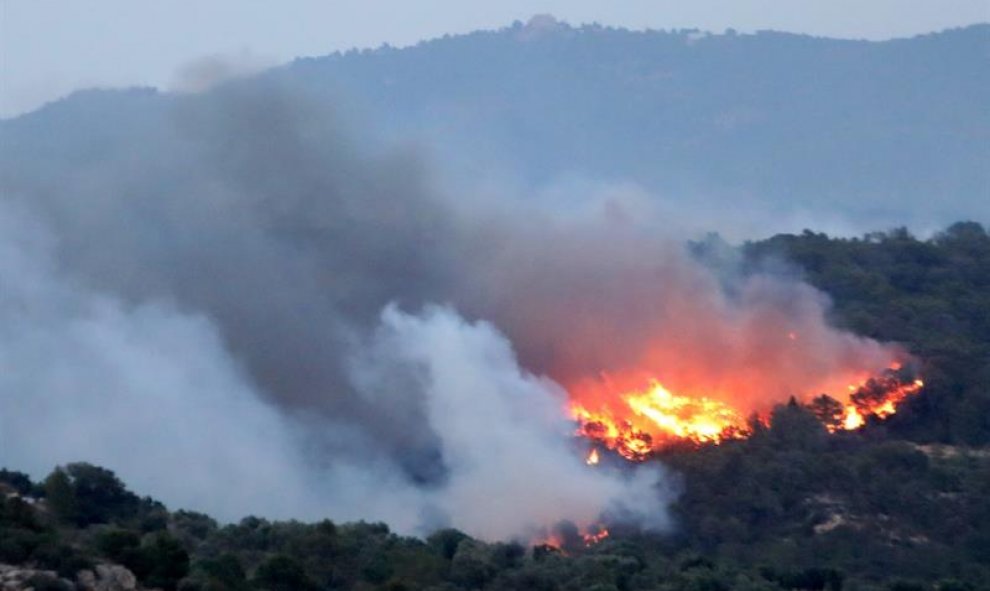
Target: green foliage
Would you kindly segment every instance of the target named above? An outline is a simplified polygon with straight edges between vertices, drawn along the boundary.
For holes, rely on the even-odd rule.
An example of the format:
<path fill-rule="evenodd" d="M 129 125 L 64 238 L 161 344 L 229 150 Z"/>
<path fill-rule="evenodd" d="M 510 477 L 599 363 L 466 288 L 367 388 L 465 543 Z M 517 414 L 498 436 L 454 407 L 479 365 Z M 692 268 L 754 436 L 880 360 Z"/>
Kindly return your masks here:
<path fill-rule="evenodd" d="M 74 487 L 66 471 L 61 468 L 56 468 L 45 480 L 44 487 L 45 499 L 52 513 L 61 523 L 77 523 L 79 514 L 79 504 Z"/>
<path fill-rule="evenodd" d="M 435 532 L 427 538 L 427 543 L 433 548 L 440 553 L 442 557 L 448 560 L 452 559 L 457 551 L 460 542 L 469 537 L 465 533 L 455 529 L 443 529 Z"/>
<path fill-rule="evenodd" d="M 974 222 L 959 222 L 928 240 L 919 240 L 903 229 L 846 240 L 805 231 L 802 235 L 780 235 L 761 242 L 745 244 L 743 251 L 754 268 L 769 257 L 783 258 L 803 269 L 805 279 L 828 294 L 834 300 L 834 321 L 864 336 L 901 343 L 920 360 L 926 384 L 925 395 L 912 399 L 888 424 L 895 434 L 916 440 L 980 446 L 990 443 L 990 237 L 984 227 Z"/>
<path fill-rule="evenodd" d="M 62 577 L 74 577 L 79 570 L 92 567 L 92 562 L 89 557 L 81 553 L 78 548 L 71 545 L 55 536 L 45 537 L 32 554 L 30 561 L 44 569 L 56 571 Z"/>
<path fill-rule="evenodd" d="M 84 463 L 73 463 L 64 467 L 57 467 L 46 479 L 43 485 L 45 499 L 53 514 L 62 523 L 83 526 L 100 523 L 122 522 L 139 516 L 144 519 L 146 530 L 160 529 L 164 524 L 163 507 L 149 500 L 143 506 L 139 498 L 127 490 L 117 477 L 111 471 Z M 157 526 L 152 512 L 157 509 L 159 513 Z"/>
<path fill-rule="evenodd" d="M 794 450 L 809 451 L 823 450 L 827 442 L 827 433 L 824 426 L 812 412 L 798 404 L 792 397 L 787 405 L 779 405 L 772 411 L 770 428 L 765 437 L 778 447 Z"/>
<path fill-rule="evenodd" d="M 15 492 L 21 495 L 28 495 L 33 491 L 34 485 L 29 476 L 21 472 L 13 471 L 4 468 L 0 470 L 0 485 L 5 485 L 9 487 Z M 3 486 L 0 486 L 0 491 L 3 491 Z"/>
<path fill-rule="evenodd" d="M 122 565 L 131 570 L 145 585 L 169 590 L 175 589 L 178 583 L 189 571 L 189 554 L 175 538 L 164 532 L 149 535 L 143 541 L 138 531 L 124 529 L 112 528 L 101 531 L 95 538 L 94 543 L 95 548 L 103 558 Z"/>
<path fill-rule="evenodd" d="M 173 533 L 190 545 L 200 543 L 217 530 L 218 526 L 216 521 L 208 516 L 203 514 L 184 510 L 179 510 L 171 515 L 171 524 Z"/>
<path fill-rule="evenodd" d="M 301 565 L 291 557 L 279 554 L 266 559 L 258 568 L 253 578 L 252 583 L 255 588 L 267 591 L 303 591 L 314 588 L 313 582 L 309 579 Z"/>
<path fill-rule="evenodd" d="M 236 556 L 228 553 L 220 556 L 215 559 L 207 559 L 198 563 L 197 568 L 203 575 L 205 579 L 204 589 L 212 591 L 245 591 L 250 589 L 246 574 L 240 562 Z"/>
<path fill-rule="evenodd" d="M 36 531 L 40 528 L 39 521 L 32 507 L 25 501 L 18 497 L 14 497 L 6 498 L 0 497 L 0 527 L 7 528 L 15 528 Z"/>
<path fill-rule="evenodd" d="M 488 545 L 468 539 L 460 542 L 451 562 L 449 578 L 452 582 L 461 587 L 471 589 L 482 588 L 496 576 L 498 570 L 492 558 L 492 548 Z"/>
<path fill-rule="evenodd" d="M 132 565 L 139 561 L 141 538 L 136 532 L 122 529 L 110 529 L 99 533 L 96 538 L 95 545 L 101 555 L 112 561 L 126 565 Z"/>
<path fill-rule="evenodd" d="M 111 471 L 85 463 L 73 463 L 66 466 L 65 472 L 69 475 L 77 503 L 76 523 L 81 526 L 98 523 L 106 523 L 123 520 L 134 516 L 139 506 L 139 498 L 127 490 L 121 481 Z"/>
<path fill-rule="evenodd" d="M 183 547 L 170 535 L 166 533 L 154 534 L 142 547 L 143 562 L 147 569 L 142 579 L 146 586 L 159 588 L 167 590 L 175 590 L 178 583 L 188 572 L 190 561 L 189 555 Z"/>

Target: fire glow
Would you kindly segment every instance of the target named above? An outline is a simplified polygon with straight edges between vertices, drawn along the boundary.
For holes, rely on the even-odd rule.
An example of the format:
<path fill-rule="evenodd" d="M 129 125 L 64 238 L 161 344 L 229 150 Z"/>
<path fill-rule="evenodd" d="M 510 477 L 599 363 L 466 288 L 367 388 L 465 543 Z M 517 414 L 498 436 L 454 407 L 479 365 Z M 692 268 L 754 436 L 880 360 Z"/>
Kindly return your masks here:
<path fill-rule="evenodd" d="M 598 544 L 610 536 L 609 530 L 603 524 L 599 523 L 583 529 L 577 529 L 572 526 L 568 527 L 558 526 L 551 531 L 546 533 L 531 544 L 535 547 L 543 547 L 566 555 L 573 551 L 583 548 L 589 548 Z"/>
<path fill-rule="evenodd" d="M 584 382 L 580 389 L 581 395 L 571 400 L 570 411 L 578 426 L 578 434 L 630 461 L 642 461 L 657 451 L 678 443 L 703 444 L 718 444 L 727 440 L 747 438 L 752 433 L 755 421 L 765 425 L 769 422 L 769 409 L 743 409 L 723 401 L 732 397 L 685 396 L 674 393 L 656 379 L 649 379 L 641 388 L 617 389 L 614 380 L 604 377 L 597 382 Z M 815 397 L 806 391 L 798 397 L 821 421 L 830 433 L 861 428 L 870 417 L 884 419 L 896 413 L 898 407 L 904 400 L 920 391 L 925 383 L 907 373 L 900 363 L 895 363 L 876 376 L 859 379 L 848 385 L 844 402 L 825 393 Z M 587 464 L 594 465 L 600 462 L 598 447 L 593 447 L 586 459 Z"/>

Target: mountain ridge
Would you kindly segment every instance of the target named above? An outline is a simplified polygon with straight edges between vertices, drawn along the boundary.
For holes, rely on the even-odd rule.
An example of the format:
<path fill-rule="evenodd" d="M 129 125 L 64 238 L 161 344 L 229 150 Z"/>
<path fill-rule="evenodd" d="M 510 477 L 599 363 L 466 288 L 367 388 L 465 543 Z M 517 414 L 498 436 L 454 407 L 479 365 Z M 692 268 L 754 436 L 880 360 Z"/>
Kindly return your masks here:
<path fill-rule="evenodd" d="M 990 221 L 990 67 L 990 25 L 977 25 L 909 38 L 884 41 L 839 40 L 775 32 L 709 35 L 691 31 L 664 32 L 561 25 L 535 33 L 519 23 L 509 28 L 439 38 L 401 49 L 386 47 L 300 59 L 257 75 L 220 84 L 210 94 L 228 92 L 237 87 L 270 85 L 338 110 L 342 121 L 363 123 L 362 132 L 425 146 L 446 175 L 460 179 L 514 180 L 528 187 L 547 187 L 567 178 L 631 184 L 678 207 L 717 211 L 729 205 L 765 218 L 819 219 L 838 213 L 858 230 L 906 225 L 923 230 L 963 218 Z M 50 118 L 59 119 L 61 143 L 73 143 L 65 129 L 98 137 L 111 128 L 122 142 L 149 141 L 143 137 L 127 137 L 129 128 L 140 128 L 156 117 L 164 127 L 172 105 L 198 100 L 199 95 L 130 90 L 80 93 L 0 125 L 5 146 L 34 159 L 53 149 Z M 798 230 L 794 224 L 773 231 Z"/>

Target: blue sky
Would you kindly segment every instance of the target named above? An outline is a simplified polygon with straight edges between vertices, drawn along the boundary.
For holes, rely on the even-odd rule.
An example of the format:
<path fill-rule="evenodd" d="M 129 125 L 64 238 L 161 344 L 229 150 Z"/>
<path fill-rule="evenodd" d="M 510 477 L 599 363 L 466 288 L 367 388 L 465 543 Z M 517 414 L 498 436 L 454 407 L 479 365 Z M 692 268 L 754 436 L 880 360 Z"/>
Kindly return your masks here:
<path fill-rule="evenodd" d="M 990 0 L 614 0 L 610 1 L 570 0 L 475 2 L 460 0 L 285 0 L 281 2 L 251 0 L 0 0 L 0 116 L 7 117 L 25 112 L 82 87 L 144 85 L 173 88 L 192 73 L 210 69 L 214 57 L 249 69 L 277 64 L 298 56 L 319 55 L 353 47 L 374 47 L 386 42 L 400 47 L 440 35 L 503 26 L 539 13 L 550 13 L 573 24 L 592 22 L 631 28 L 697 28 L 718 32 L 730 27 L 746 32 L 765 28 L 835 37 L 879 39 L 907 36 L 990 20 Z"/>

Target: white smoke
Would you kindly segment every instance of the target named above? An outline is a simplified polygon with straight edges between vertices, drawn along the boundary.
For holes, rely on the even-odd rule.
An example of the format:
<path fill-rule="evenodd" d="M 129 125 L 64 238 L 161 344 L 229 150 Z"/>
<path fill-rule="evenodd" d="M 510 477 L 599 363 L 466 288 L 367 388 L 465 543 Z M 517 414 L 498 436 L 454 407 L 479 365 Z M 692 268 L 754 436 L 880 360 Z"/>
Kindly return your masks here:
<path fill-rule="evenodd" d="M 568 520 L 590 525 L 605 510 L 635 515 L 638 521 L 659 527 L 666 524 L 666 514 L 657 489 L 661 479 L 656 467 L 642 467 L 627 477 L 587 467 L 570 442 L 573 425 L 566 421 L 566 394 L 552 381 L 521 371 L 508 341 L 492 325 L 483 322 L 468 324 L 449 308 L 430 307 L 418 316 L 405 314 L 390 306 L 385 311 L 369 362 L 359 364 L 369 383 L 389 383 L 381 374 L 394 371 L 411 372 L 424 390 L 428 422 L 440 437 L 440 448 L 450 472 L 447 482 L 425 500 L 451 524 L 488 539 L 509 539 L 528 529 Z"/>
<path fill-rule="evenodd" d="M 507 341 L 488 323 L 467 324 L 450 308 L 431 307 L 416 316 L 388 307 L 370 344 L 355 350 L 351 372 L 361 394 L 388 404 L 390 398 L 412 395 L 413 390 L 389 387 L 408 374 L 417 382 L 408 384 L 426 401 L 426 423 L 420 428 L 437 433 L 449 473 L 443 484 L 423 488 L 410 484 L 387 459 L 360 464 L 346 458 L 321 458 L 305 453 L 305 421 L 295 421 L 263 401 L 248 376 L 225 348 L 209 318 L 181 312 L 164 301 L 131 306 L 78 285 L 58 270 L 51 255 L 52 239 L 43 226 L 29 216 L 0 203 L 0 405 L 0 462 L 41 477 L 56 464 L 81 459 L 111 468 L 139 493 L 151 493 L 171 506 L 197 509 L 230 521 L 252 513 L 279 518 L 382 519 L 404 533 L 424 533 L 437 526 L 452 525 L 485 539 L 525 538 L 533 529 L 566 519 L 591 523 L 604 511 L 620 506 L 658 525 L 665 522 L 664 507 L 655 489 L 660 474 L 652 469 L 627 478 L 587 468 L 569 444 L 570 427 L 563 418 L 564 395 L 557 384 L 521 371 Z"/>
<path fill-rule="evenodd" d="M 128 307 L 114 298 L 84 289 L 59 273 L 50 255 L 51 241 L 43 226 L 0 203 L 0 397 L 0 463 L 42 476 L 59 463 L 78 460 L 102 464 L 116 470 L 139 492 L 152 493 L 177 506 L 195 507 L 235 518 L 238 512 L 263 510 L 282 516 L 295 500 L 294 491 L 305 490 L 284 419 L 258 399 L 239 366 L 228 356 L 208 318 L 183 314 L 163 302 Z M 269 500 L 279 498 L 283 508 Z"/>

